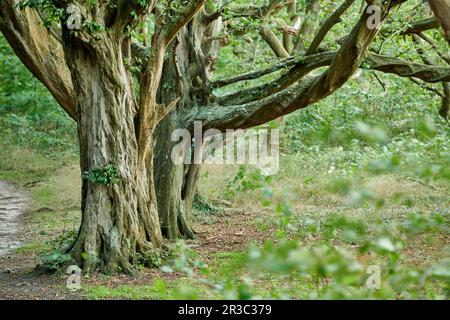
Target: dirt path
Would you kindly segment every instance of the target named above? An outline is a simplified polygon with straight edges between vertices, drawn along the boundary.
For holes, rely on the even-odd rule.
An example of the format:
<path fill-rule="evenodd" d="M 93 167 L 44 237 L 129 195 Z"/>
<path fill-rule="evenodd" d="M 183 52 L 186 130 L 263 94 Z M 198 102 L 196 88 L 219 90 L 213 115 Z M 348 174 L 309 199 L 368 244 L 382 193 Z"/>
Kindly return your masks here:
<path fill-rule="evenodd" d="M 27 209 L 30 202 L 30 197 L 24 192 L 20 191 L 10 183 L 0 181 L 0 299 L 60 299 L 75 298 L 66 290 L 64 290 L 64 278 L 44 275 L 38 275 L 34 273 L 35 266 L 39 261 L 37 257 L 17 253 L 15 250 L 28 240 L 26 233 L 27 226 L 22 222 L 27 213 Z"/>
<path fill-rule="evenodd" d="M 21 224 L 20 221 L 20 217 L 25 211 L 28 201 L 27 196 L 17 190 L 10 184 L 0 180 L 0 257 L 4 256 L 20 246 L 17 236 L 19 232 Z"/>

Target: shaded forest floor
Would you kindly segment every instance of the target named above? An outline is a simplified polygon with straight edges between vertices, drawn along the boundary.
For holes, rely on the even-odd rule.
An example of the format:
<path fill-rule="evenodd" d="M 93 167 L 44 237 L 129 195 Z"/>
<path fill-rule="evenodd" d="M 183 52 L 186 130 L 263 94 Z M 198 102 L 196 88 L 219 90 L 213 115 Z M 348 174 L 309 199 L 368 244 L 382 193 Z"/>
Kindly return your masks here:
<path fill-rule="evenodd" d="M 123 275 L 111 277 L 96 275 L 82 279 L 82 287 L 87 288 L 76 292 L 69 291 L 66 287 L 67 274 L 59 273 L 51 275 L 39 273 L 35 269 L 41 261 L 39 255 L 47 250 L 52 243 L 47 239 L 58 239 L 65 234 L 72 219 L 77 220 L 69 211 L 65 216 L 59 216 L 54 207 L 47 206 L 41 207 L 42 193 L 47 194 L 43 189 L 50 185 L 48 181 L 35 181 L 21 186 L 17 186 L 17 195 L 30 193 L 34 195 L 34 200 L 30 201 L 27 208 L 19 219 L 21 227 L 16 236 L 15 240 L 21 243 L 19 249 L 11 251 L 0 258 L 0 299 L 72 299 L 95 298 L 163 298 L 163 294 L 168 294 L 154 288 L 150 285 L 157 279 L 162 279 L 175 284 L 182 283 L 185 276 L 180 273 L 170 274 L 160 271 L 156 268 L 142 268 L 135 278 Z M 258 218 L 270 215 L 270 211 L 241 210 L 230 208 L 221 208 L 213 217 L 195 221 L 196 239 L 187 241 L 187 245 L 199 253 L 203 261 L 213 264 L 220 264 L 222 260 L 233 265 L 233 260 L 237 260 L 240 269 L 242 267 L 243 253 L 251 242 L 261 244 L 270 236 L 266 230 L 259 230 L 253 222 Z M 52 185 L 55 189 L 63 187 L 62 185 Z M 54 176 L 49 181 L 61 180 Z M 75 167 L 62 170 L 66 173 Z M 113 288 L 119 288 L 117 293 Z M 232 265 L 232 272 L 236 271 Z"/>
<path fill-rule="evenodd" d="M 81 280 L 81 290 L 70 292 L 66 287 L 67 274 L 41 275 L 34 271 L 36 265 L 40 263 L 41 256 L 50 252 L 55 243 L 60 244 L 73 237 L 79 225 L 79 170 L 74 157 L 44 162 L 22 150 L 13 159 L 24 159 L 26 165 L 17 161 L 3 159 L 1 179 L 16 181 L 17 188 L 30 195 L 29 208 L 21 218 L 22 228 L 18 238 L 22 245 L 6 257 L 0 257 L 0 299 L 144 299 L 215 298 L 214 294 L 204 288 L 201 275 L 191 276 L 178 272 L 168 273 L 156 268 L 141 268 L 136 278 L 123 275 L 111 277 L 98 274 Z M 317 223 L 337 213 L 353 219 L 394 229 L 405 225 L 411 212 L 419 212 L 425 216 L 439 213 L 448 219 L 448 186 L 444 184 L 430 185 L 407 179 L 400 175 L 386 175 L 370 177 L 365 183 L 387 198 L 387 203 L 381 210 L 371 205 L 353 206 L 325 188 L 326 183 L 331 178 L 319 177 L 314 183 L 307 178 L 295 177 L 289 168 L 289 174 L 274 184 L 282 191 L 287 185 L 290 192 L 276 192 L 274 197 L 282 198 L 282 194 L 288 194 L 294 212 L 293 223 L 298 227 L 289 237 L 301 240 L 306 245 L 326 240 L 334 244 L 343 246 L 356 254 L 358 245 L 345 239 L 345 235 L 337 234 L 330 237 L 320 231 L 306 234 L 303 226 Z M 261 192 L 257 190 L 231 192 L 240 188 L 231 185 L 240 169 L 236 167 L 211 167 L 204 170 L 199 190 L 218 208 L 217 212 L 196 211 L 195 224 L 198 239 L 186 241 L 187 245 L 200 255 L 202 261 L 209 265 L 214 280 L 225 282 L 229 279 L 242 279 L 255 274 L 247 267 L 247 252 L 250 244 L 261 246 L 267 239 L 276 239 L 277 221 L 273 208 L 264 208 L 261 204 Z M 406 266 L 423 267 L 447 257 L 450 239 L 447 219 L 442 228 L 432 229 L 410 234 L 402 258 Z M 256 280 L 256 286 L 262 294 L 281 288 L 285 284 L 269 276 L 263 276 Z M 376 258 L 368 254 L 357 255 L 357 260 L 364 264 L 371 264 Z M 314 288 L 299 282 L 299 298 Z M 409 198 L 398 201 L 396 194 L 408 194 Z M 56 164 L 60 164 L 58 170 L 52 170 Z"/>
<path fill-rule="evenodd" d="M 35 271 L 35 267 L 41 262 L 37 252 L 31 252 L 30 247 L 36 246 L 36 241 L 32 231 L 30 231 L 31 226 L 27 224 L 30 219 L 30 213 L 26 213 L 22 219 L 23 229 L 19 236 L 24 245 L 22 249 L 0 258 L 0 299 L 72 299 L 95 298 L 163 298 L 163 292 L 156 292 L 152 292 L 150 284 L 156 279 L 163 279 L 169 282 L 181 283 L 185 277 L 181 274 L 170 274 L 154 269 L 142 269 L 136 277 L 121 275 L 110 277 L 98 275 L 82 279 L 82 286 L 89 289 L 71 293 L 66 287 L 67 275 L 61 273 L 52 275 L 42 274 Z M 219 263 L 223 259 L 227 263 L 236 258 L 240 259 L 250 242 L 262 243 L 267 237 L 267 232 L 263 232 L 257 229 L 251 221 L 255 219 L 257 215 L 261 218 L 261 212 L 254 212 L 248 211 L 243 215 L 241 211 L 231 210 L 227 210 L 217 215 L 214 223 L 196 223 L 197 239 L 188 241 L 187 244 L 198 252 L 206 263 Z M 154 296 L 146 296 L 146 294 L 154 293 Z M 137 291 L 133 293 L 133 287 L 136 287 Z M 114 288 L 119 288 L 117 293 Z"/>

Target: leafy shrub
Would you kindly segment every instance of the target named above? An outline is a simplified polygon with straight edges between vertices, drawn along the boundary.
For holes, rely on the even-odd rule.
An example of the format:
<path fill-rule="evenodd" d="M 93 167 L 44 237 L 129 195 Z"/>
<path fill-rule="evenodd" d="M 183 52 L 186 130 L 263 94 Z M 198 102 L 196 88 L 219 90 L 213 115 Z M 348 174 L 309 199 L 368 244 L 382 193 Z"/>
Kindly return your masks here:
<path fill-rule="evenodd" d="M 63 253 L 59 250 L 55 249 L 50 252 L 46 254 L 41 257 L 41 263 L 38 269 L 42 269 L 46 271 L 47 272 L 51 273 L 59 271 L 62 267 L 69 265 L 67 264 L 72 264 L 72 259 L 70 255 Z"/>

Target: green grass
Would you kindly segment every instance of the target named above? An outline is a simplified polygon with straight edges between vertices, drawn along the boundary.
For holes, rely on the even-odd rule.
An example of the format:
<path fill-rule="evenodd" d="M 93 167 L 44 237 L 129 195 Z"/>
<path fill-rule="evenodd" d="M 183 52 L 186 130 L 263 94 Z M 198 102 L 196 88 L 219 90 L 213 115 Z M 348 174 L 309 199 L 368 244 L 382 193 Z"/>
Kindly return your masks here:
<path fill-rule="evenodd" d="M 148 285 L 120 285 L 116 287 L 108 287 L 103 285 L 86 287 L 82 289 L 87 298 L 96 300 L 103 299 L 131 299 L 144 300 L 142 299 L 151 300 L 177 299 L 178 295 L 180 297 L 183 295 L 188 294 L 192 296 L 192 298 L 201 297 L 201 290 L 195 291 L 189 291 L 180 284 L 172 282 L 168 285 L 164 280 L 157 279 Z"/>
<path fill-rule="evenodd" d="M 278 182 L 283 182 L 283 187 L 276 189 L 276 181 L 272 186 L 275 191 L 273 202 L 279 201 L 287 197 L 292 205 L 293 213 L 291 220 L 292 229 L 288 229 L 288 237 L 303 242 L 307 247 L 331 243 L 351 251 L 361 264 L 384 263 L 384 259 L 357 253 L 357 247 L 363 245 L 366 240 L 396 233 L 400 234 L 405 244 L 401 251 L 401 260 L 404 270 L 427 267 L 448 257 L 449 234 L 448 199 L 445 192 L 446 184 L 440 181 L 433 182 L 435 190 L 416 181 L 406 180 L 396 173 L 389 173 L 382 175 L 365 175 L 362 184 L 385 199 L 384 207 L 378 207 L 370 201 L 356 205 L 349 202 L 347 195 L 337 193 L 330 187 L 334 182 L 334 177 L 325 172 L 315 174 L 314 179 L 310 179 L 312 172 L 300 168 L 308 168 L 310 164 L 305 162 L 300 165 L 287 155 L 283 159 Z M 227 297 L 237 297 L 236 286 L 242 279 L 252 278 L 252 294 L 261 297 L 295 298 L 328 297 L 327 286 L 310 278 L 295 277 L 288 280 L 267 272 L 255 272 L 247 263 L 247 251 L 226 251 L 225 247 L 221 252 L 209 253 L 207 259 L 211 276 L 205 281 L 205 276 L 198 275 L 191 277 L 179 275 L 132 284 L 108 284 L 108 280 L 97 279 L 82 286 L 81 295 L 91 299 L 193 299 Z M 29 187 L 33 200 L 32 209 L 27 217 L 31 238 L 16 252 L 27 255 L 40 255 L 49 252 L 58 238 L 77 229 L 80 221 L 79 200 L 80 179 L 78 165 L 74 160 L 59 158 L 50 161 L 45 157 L 34 156 L 36 151 L 22 151 L 23 158 L 15 163 L 12 170 L 1 171 L 0 176 L 17 179 L 22 183 L 38 181 Z M 232 200 L 235 205 L 245 204 L 253 209 L 261 208 L 261 201 L 264 197 L 258 189 L 237 193 Z M 266 233 L 277 227 L 277 215 L 262 215 L 251 222 L 261 232 Z M 442 298 L 443 282 L 437 282 L 425 285 L 428 297 Z M 214 227 L 217 222 L 214 215 L 203 214 L 198 217 L 200 222 Z M 215 176 L 209 174 L 207 179 L 202 181 L 202 189 L 216 183 Z M 364 297 L 370 294 L 366 290 L 354 288 L 352 292 L 355 296 Z M 222 168 L 225 176 L 233 177 L 235 167 Z M 379 296 L 395 298 L 395 293 L 388 291 Z M 214 187 L 205 196 L 214 199 Z M 213 285 L 220 285 L 225 288 L 218 292 Z M 55 164 L 59 165 L 57 170 L 50 168 Z M 365 228 L 359 230 L 361 223 Z M 224 223 L 232 223 L 225 219 Z M 345 221 L 338 220 L 345 217 Z"/>
<path fill-rule="evenodd" d="M 405 244 L 401 252 L 401 260 L 404 270 L 415 268 L 425 268 L 447 257 L 449 240 L 448 198 L 445 192 L 446 184 L 440 181 L 434 182 L 435 190 L 416 181 L 406 180 L 396 173 L 389 173 L 382 175 L 367 175 L 362 171 L 364 186 L 386 199 L 383 207 L 378 207 L 370 201 L 356 205 L 349 202 L 347 195 L 336 193 L 331 187 L 335 177 L 326 173 L 316 173 L 311 180 L 311 172 L 300 168 L 308 168 L 310 164 L 305 162 L 300 165 L 287 156 L 283 158 L 282 171 L 277 179 L 283 183 L 284 187 L 276 188 L 276 182 L 272 186 L 275 191 L 273 202 L 287 197 L 292 205 L 293 211 L 288 237 L 303 242 L 306 247 L 332 243 L 352 251 L 356 259 L 364 265 L 375 263 L 384 263 L 384 259 L 357 253 L 357 246 L 362 246 L 366 240 L 396 233 L 400 234 Z M 211 275 L 205 283 L 205 276 L 198 275 L 191 277 L 179 275 L 150 280 L 146 283 L 126 284 L 108 284 L 108 280 L 97 279 L 84 285 L 81 294 L 89 299 L 186 299 L 217 298 L 226 294 L 230 297 L 236 297 L 236 283 L 247 278 L 253 279 L 252 294 L 261 297 L 295 298 L 328 297 L 327 286 L 310 278 L 296 277 L 285 279 L 267 272 L 255 272 L 247 263 L 247 251 L 229 251 L 210 253 L 206 259 Z M 17 179 L 22 183 L 38 181 L 29 187 L 33 200 L 32 209 L 27 218 L 31 237 L 17 252 L 26 255 L 39 255 L 48 252 L 59 237 L 77 229 L 80 221 L 79 200 L 80 177 L 77 162 L 59 157 L 50 161 L 45 157 L 35 156 L 35 151 L 21 151 L 22 158 L 6 171 L 1 171 L 0 176 Z M 253 208 L 261 208 L 261 201 L 264 197 L 258 189 L 237 193 L 232 200 L 237 205 L 242 203 Z M 277 226 L 277 215 L 262 215 L 251 223 L 261 232 L 268 232 Z M 441 297 L 444 289 L 442 281 L 425 285 L 429 297 Z M 199 216 L 200 222 L 214 227 L 216 219 L 205 214 Z M 215 183 L 215 176 L 209 175 L 201 184 L 202 188 Z M 363 289 L 352 289 L 355 296 L 364 297 L 370 294 Z M 232 178 L 235 168 L 222 168 L 225 174 Z M 206 197 L 214 198 L 214 188 L 211 188 Z M 380 297 L 396 297 L 389 291 Z M 219 293 L 214 285 L 225 286 Z M 57 163 L 58 169 L 51 168 Z"/>
<path fill-rule="evenodd" d="M 31 241 L 27 243 L 16 249 L 16 253 L 23 254 L 39 254 L 47 252 L 51 249 L 51 247 L 49 243 L 45 241 Z"/>
<path fill-rule="evenodd" d="M 26 222 L 26 242 L 16 250 L 17 253 L 31 255 L 40 255 L 45 253 L 52 247 L 51 243 L 60 236 L 78 229 L 81 216 L 80 207 L 80 179 L 78 165 L 78 158 L 71 153 L 59 152 L 47 154 L 33 148 L 5 145 L 3 141 L 0 145 L 3 152 L 0 153 L 0 179 L 10 181 L 30 195 L 29 209 L 24 218 Z"/>
<path fill-rule="evenodd" d="M 247 253 L 245 252 L 217 252 L 213 254 L 211 261 L 209 264 L 211 271 L 216 279 L 224 281 L 225 280 L 235 278 L 240 276 L 244 272 L 246 267 Z"/>
<path fill-rule="evenodd" d="M 91 285 L 83 286 L 83 294 L 90 299 L 153 299 L 196 299 L 213 298 L 218 297 L 208 285 L 202 282 L 202 278 L 192 278 L 180 276 L 176 278 L 167 280 L 163 279 L 156 279 L 147 285 L 127 285 L 111 286 L 101 285 Z M 244 274 L 246 265 L 246 252 L 218 252 L 213 254 L 209 261 L 209 265 L 212 277 L 216 283 L 225 283 L 231 279 L 238 278 Z"/>

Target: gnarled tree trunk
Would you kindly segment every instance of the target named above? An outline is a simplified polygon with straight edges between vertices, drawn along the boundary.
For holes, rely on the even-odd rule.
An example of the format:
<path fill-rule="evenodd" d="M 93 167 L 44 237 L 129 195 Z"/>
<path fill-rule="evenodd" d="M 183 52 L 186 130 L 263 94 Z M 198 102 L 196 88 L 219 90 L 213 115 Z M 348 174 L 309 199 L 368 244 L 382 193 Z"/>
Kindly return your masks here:
<path fill-rule="evenodd" d="M 200 165 L 178 164 L 174 163 L 171 158 L 171 152 L 176 143 L 170 141 L 162 134 L 157 138 L 166 140 L 166 143 L 157 143 L 158 148 L 155 154 L 155 181 L 161 227 L 164 236 L 170 239 L 176 239 L 181 238 L 190 239 L 194 237 L 195 233 L 192 226 L 192 199 L 198 179 L 193 182 L 189 179 L 190 173 L 194 167 L 200 167 Z M 160 126 L 171 126 L 170 120 L 165 123 L 161 123 Z"/>
<path fill-rule="evenodd" d="M 193 124 L 194 120 L 191 116 L 198 106 L 208 104 L 211 94 L 209 86 L 220 46 L 219 41 L 214 40 L 220 32 L 222 24 L 220 17 L 208 12 L 208 7 L 204 7 L 190 23 L 180 31 L 178 36 L 170 51 L 172 53 L 165 63 L 161 81 L 159 96 L 162 103 L 167 103 L 176 97 L 180 98 L 176 109 L 163 119 L 156 128 L 155 141 L 156 148 L 154 160 L 155 166 L 155 179 L 161 225 L 164 234 L 168 239 L 187 238 L 193 238 L 195 233 L 192 227 L 192 206 L 197 184 L 200 176 L 201 164 L 188 163 L 184 164 L 177 164 L 172 161 L 172 150 L 180 141 L 171 141 L 171 134 L 177 129 L 188 129 L 193 137 Z M 191 150 L 185 149 L 180 156 L 184 158 L 185 156 L 190 157 Z M 192 141 L 192 146 L 199 142 Z"/>
<path fill-rule="evenodd" d="M 101 35 L 102 39 L 93 43 L 86 43 L 66 32 L 64 36 L 64 47 L 73 82 L 77 108 L 81 171 L 85 173 L 82 188 L 82 224 L 77 238 L 71 252 L 78 264 L 89 271 L 99 266 L 105 273 L 131 272 L 131 265 L 138 260 L 146 260 L 151 250 L 161 247 L 163 242 L 159 224 L 153 180 L 152 163 L 151 159 L 146 165 L 147 170 L 141 173 L 138 169 L 138 146 L 135 127 L 136 105 L 134 99 L 132 77 L 123 64 L 122 47 L 126 41 L 107 32 Z"/>

